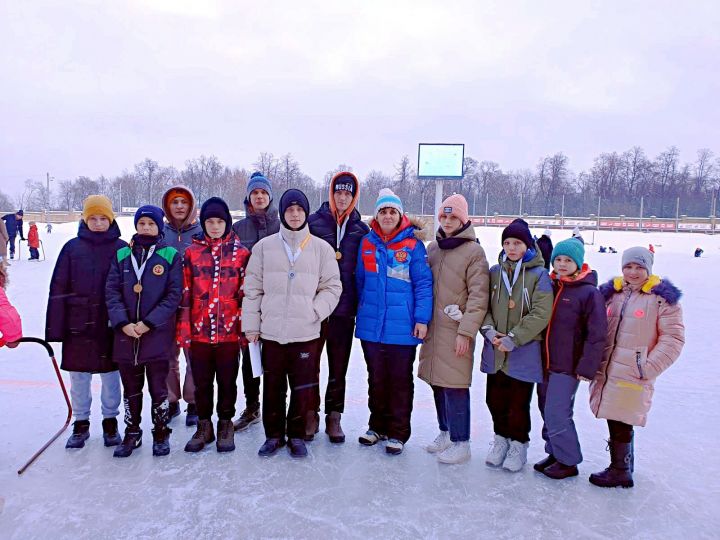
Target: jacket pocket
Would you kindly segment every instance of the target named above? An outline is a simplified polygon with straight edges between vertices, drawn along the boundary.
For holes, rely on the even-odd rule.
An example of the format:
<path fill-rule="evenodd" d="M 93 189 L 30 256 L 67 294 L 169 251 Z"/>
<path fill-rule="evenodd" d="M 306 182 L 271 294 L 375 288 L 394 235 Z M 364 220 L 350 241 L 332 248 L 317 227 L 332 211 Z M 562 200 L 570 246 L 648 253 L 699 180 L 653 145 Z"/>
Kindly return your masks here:
<path fill-rule="evenodd" d="M 640 379 L 646 379 L 645 373 L 646 373 L 645 365 L 647 361 L 647 348 L 642 347 L 635 350 L 635 362 Z"/>
<path fill-rule="evenodd" d="M 89 302 L 87 297 L 72 297 L 67 300 L 67 309 L 68 313 L 67 318 L 67 331 L 71 334 L 79 335 L 87 332 L 91 320 L 89 316 Z"/>

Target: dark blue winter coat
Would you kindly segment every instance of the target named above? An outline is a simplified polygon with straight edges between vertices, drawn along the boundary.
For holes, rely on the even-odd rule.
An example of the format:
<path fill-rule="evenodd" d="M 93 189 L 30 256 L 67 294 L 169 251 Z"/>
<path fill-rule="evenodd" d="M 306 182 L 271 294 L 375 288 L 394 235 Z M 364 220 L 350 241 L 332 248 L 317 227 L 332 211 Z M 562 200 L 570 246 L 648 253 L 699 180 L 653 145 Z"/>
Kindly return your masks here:
<path fill-rule="evenodd" d="M 356 337 L 362 340 L 387 344 L 408 345 L 419 345 L 423 342 L 412 335 L 416 323 L 428 324 L 432 318 L 433 296 L 433 279 L 424 244 L 415 234 L 421 230 L 404 215 L 398 234 L 385 241 L 375 227 L 361 241 L 356 269 L 356 280 L 359 296 L 359 304 L 356 322 Z"/>
<path fill-rule="evenodd" d="M 550 321 L 548 325 L 543 353 L 545 368 L 551 372 L 567 374 L 573 376 L 579 375 L 592 380 L 597 372 L 603 358 L 607 332 L 607 318 L 604 298 L 597 287 L 598 281 L 596 272 L 584 264 L 579 275 L 575 280 L 560 279 L 553 272 L 554 303 Z"/>
<path fill-rule="evenodd" d="M 62 342 L 62 369 L 69 371 L 100 373 L 116 370 L 117 366 L 112 357 L 113 332 L 110 326 L 105 297 L 105 286 L 111 265 L 117 251 L 128 244 L 120 238 L 120 230 L 115 220 L 106 232 L 92 232 L 81 220 L 77 237 L 70 240 L 64 245 L 58 257 L 51 281 L 46 317 L 45 340 L 51 342 Z"/>
<path fill-rule="evenodd" d="M 251 252 L 255 244 L 262 239 L 268 236 L 279 232 L 280 228 L 280 221 L 278 211 L 274 206 L 272 200 L 264 213 L 253 213 L 251 204 L 248 199 L 245 199 L 246 217 L 232 225 L 233 230 L 243 245 Z"/>
<path fill-rule="evenodd" d="M 370 230 L 367 224 L 363 222 L 358 210 L 354 209 L 348 217 L 344 236 L 340 243 L 341 258 L 338 263 L 342 285 L 342 292 L 338 305 L 332 315 L 353 317 L 357 314 L 358 296 L 355 274 L 358 256 L 358 250 L 361 240 Z M 337 239 L 337 222 L 330 209 L 329 202 L 324 202 L 318 211 L 310 215 L 307 221 L 312 234 L 327 241 L 334 250 L 338 252 Z"/>
<path fill-rule="evenodd" d="M 175 355 L 176 331 L 176 315 L 182 295 L 182 259 L 176 249 L 169 246 L 161 239 L 157 243 L 155 251 L 149 259 L 141 279 L 142 291 L 138 294 L 132 290 L 137 281 L 130 257 L 135 257 L 138 264 L 147 251 L 136 243 L 131 247 L 125 247 L 116 252 L 107 281 L 106 294 L 110 320 L 115 331 L 114 350 L 114 360 L 119 363 L 141 363 L 166 360 Z M 137 340 L 129 337 L 121 330 L 125 325 L 142 321 L 152 329 Z"/>
<path fill-rule="evenodd" d="M 20 237 L 24 240 L 23 227 L 23 219 L 17 220 L 15 213 L 3 215 L 1 219 L 5 221 L 6 228 L 8 233 L 8 235 L 11 239 L 15 237 L 19 232 Z"/>

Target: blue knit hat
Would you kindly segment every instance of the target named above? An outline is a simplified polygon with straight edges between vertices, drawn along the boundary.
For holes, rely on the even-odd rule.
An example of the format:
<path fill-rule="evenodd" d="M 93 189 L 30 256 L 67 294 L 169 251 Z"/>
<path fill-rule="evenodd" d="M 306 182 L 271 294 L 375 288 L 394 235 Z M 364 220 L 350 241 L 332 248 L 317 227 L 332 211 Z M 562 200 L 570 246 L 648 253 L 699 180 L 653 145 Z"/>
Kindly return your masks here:
<path fill-rule="evenodd" d="M 148 217 L 154 221 L 158 228 L 158 233 L 162 235 L 164 227 L 163 216 L 164 218 L 164 213 L 162 209 L 153 205 L 146 205 L 139 208 L 136 212 L 134 218 L 134 225 L 137 230 L 137 222 L 143 217 Z"/>
<path fill-rule="evenodd" d="M 579 269 L 583 267 L 585 251 L 584 244 L 578 241 L 574 238 L 570 238 L 559 242 L 555 245 L 551 255 L 551 259 L 550 263 L 553 264 L 557 256 L 566 256 L 572 259 Z"/>
<path fill-rule="evenodd" d="M 380 190 L 375 207 L 375 215 L 376 217 L 382 208 L 394 208 L 402 215 L 404 212 L 401 200 L 390 188 L 384 188 Z"/>
<path fill-rule="evenodd" d="M 251 176 L 248 182 L 247 187 L 247 197 L 249 197 L 253 190 L 257 189 L 261 189 L 267 192 L 272 202 L 273 197 L 272 188 L 270 183 L 268 179 L 260 172 L 256 170 Z"/>

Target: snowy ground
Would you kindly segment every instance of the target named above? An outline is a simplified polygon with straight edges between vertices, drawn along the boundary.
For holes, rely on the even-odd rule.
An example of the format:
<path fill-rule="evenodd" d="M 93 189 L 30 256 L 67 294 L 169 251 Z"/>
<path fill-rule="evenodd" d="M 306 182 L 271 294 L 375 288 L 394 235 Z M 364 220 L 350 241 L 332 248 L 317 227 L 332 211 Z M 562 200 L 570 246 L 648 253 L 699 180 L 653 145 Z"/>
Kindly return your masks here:
<path fill-rule="evenodd" d="M 720 527 L 720 478 L 718 402 L 717 391 L 720 372 L 714 339 L 719 312 L 717 287 L 709 282 L 720 264 L 720 237 L 685 234 L 598 232 L 586 257 L 604 281 L 619 272 L 620 254 L 598 254 L 597 244 L 612 245 L 620 251 L 632 245 L 653 243 L 657 247 L 655 273 L 669 277 L 683 290 L 687 343 L 681 359 L 659 380 L 647 428 L 636 430 L 636 488 L 629 490 L 603 490 L 589 485 L 587 475 L 607 465 L 605 422 L 594 419 L 587 405 L 587 384 L 580 388 L 575 413 L 585 456 L 579 477 L 557 483 L 534 472 L 530 466 L 516 475 L 486 467 L 483 460 L 493 433 L 484 400 L 484 377 L 476 367 L 472 398 L 472 461 L 460 466 L 442 466 L 421 447 L 434 438 L 437 429 L 431 392 L 425 383 L 416 379 L 412 437 L 401 457 L 387 457 L 382 447 L 363 448 L 355 441 L 367 427 L 366 373 L 359 342 L 354 347 L 348 379 L 347 408 L 342 422 L 349 439 L 344 445 L 331 445 L 322 432 L 311 445 L 307 460 L 292 461 L 284 450 L 271 459 L 260 459 L 256 453 L 264 439 L 261 424 L 235 437 L 237 450 L 229 455 L 218 455 L 213 448 L 195 456 L 181 450 L 194 431 L 175 419 L 170 457 L 152 458 L 149 415 L 144 415 L 145 445 L 128 460 L 112 459 L 112 450 L 102 447 L 98 389 L 95 385 L 91 438 L 83 451 L 64 450 L 65 433 L 22 477 L 15 472 L 64 422 L 64 404 L 44 349 L 31 343 L 0 354 L 0 538 L 113 538 L 268 538 L 356 537 L 429 538 L 718 538 Z M 9 297 L 19 309 L 27 336 L 42 336 L 48 284 L 56 255 L 64 242 L 75 233 L 76 224 L 64 224 L 48 235 L 40 228 L 48 261 L 41 263 L 13 262 Z M 529 458 L 531 464 L 544 456 L 539 415 L 533 406 L 533 427 Z M 500 246 L 500 229 L 477 229 L 491 260 L 495 259 Z M 706 249 L 703 259 L 691 257 L 697 244 Z M 129 237 L 131 219 L 121 218 L 121 227 Z M 569 235 L 569 231 L 554 231 L 554 242 Z"/>

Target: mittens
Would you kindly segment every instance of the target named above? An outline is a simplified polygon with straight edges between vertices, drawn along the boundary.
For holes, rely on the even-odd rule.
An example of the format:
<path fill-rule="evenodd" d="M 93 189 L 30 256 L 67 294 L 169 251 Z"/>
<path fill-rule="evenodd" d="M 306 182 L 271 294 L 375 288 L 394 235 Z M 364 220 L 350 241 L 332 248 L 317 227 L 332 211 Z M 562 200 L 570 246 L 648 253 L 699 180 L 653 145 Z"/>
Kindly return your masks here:
<path fill-rule="evenodd" d="M 443 311 L 447 315 L 452 319 L 458 322 L 462 320 L 463 314 L 460 310 L 458 305 L 452 304 L 445 307 Z"/>

